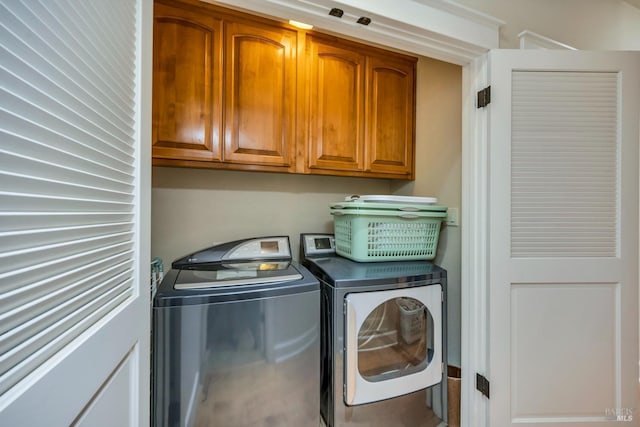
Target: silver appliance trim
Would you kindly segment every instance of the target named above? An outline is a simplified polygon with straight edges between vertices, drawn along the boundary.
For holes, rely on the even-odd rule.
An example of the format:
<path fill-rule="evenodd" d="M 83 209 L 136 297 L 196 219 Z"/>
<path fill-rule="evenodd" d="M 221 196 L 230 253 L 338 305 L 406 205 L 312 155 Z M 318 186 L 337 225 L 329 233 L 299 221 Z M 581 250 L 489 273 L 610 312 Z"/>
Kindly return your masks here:
<path fill-rule="evenodd" d="M 255 277 L 232 279 L 217 281 L 213 281 L 193 283 L 180 283 L 174 285 L 174 289 L 182 290 L 199 289 L 211 288 L 225 286 L 230 286 L 252 284 L 262 284 L 298 280 L 304 277 L 300 274 L 289 274 L 291 275 L 286 275 L 262 278 L 257 282 Z"/>

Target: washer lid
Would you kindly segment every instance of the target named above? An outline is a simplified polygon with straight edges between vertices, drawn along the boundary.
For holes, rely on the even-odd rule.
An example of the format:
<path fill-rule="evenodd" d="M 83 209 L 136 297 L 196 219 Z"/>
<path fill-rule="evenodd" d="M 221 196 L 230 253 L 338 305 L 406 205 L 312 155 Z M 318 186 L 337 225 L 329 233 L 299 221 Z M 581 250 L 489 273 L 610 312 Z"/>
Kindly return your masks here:
<path fill-rule="evenodd" d="M 174 285 L 174 289 L 182 290 L 211 288 L 215 287 L 251 284 L 260 284 L 298 280 L 302 278 L 302 274 L 288 262 L 273 262 L 266 261 L 262 262 L 226 263 L 201 264 L 194 268 L 180 269 Z"/>
<path fill-rule="evenodd" d="M 262 270 L 258 268 L 246 269 L 244 277 L 231 278 L 230 275 L 239 273 L 230 273 L 231 270 L 242 270 L 233 266 L 223 273 L 215 273 L 216 269 L 213 265 L 200 266 L 200 268 L 172 269 L 166 273 L 153 300 L 153 308 L 162 309 L 166 307 L 222 303 L 253 299 L 274 298 L 308 292 L 320 292 L 320 286 L 318 280 L 304 267 L 293 261 L 289 264 L 285 262 L 277 269 L 270 269 L 265 265 Z M 223 265 L 217 264 L 217 270 L 221 269 Z M 264 265 L 272 262 L 263 262 Z"/>

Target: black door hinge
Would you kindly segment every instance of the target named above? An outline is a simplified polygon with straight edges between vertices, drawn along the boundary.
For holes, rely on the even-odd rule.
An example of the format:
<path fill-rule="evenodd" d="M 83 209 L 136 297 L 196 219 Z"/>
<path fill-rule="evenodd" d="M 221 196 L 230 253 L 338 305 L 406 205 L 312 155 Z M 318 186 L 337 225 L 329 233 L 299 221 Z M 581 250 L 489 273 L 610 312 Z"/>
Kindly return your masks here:
<path fill-rule="evenodd" d="M 490 383 L 488 379 L 478 373 L 476 373 L 476 389 L 482 393 L 482 394 L 488 398 L 490 397 Z"/>
<path fill-rule="evenodd" d="M 491 101 L 491 91 L 490 86 L 487 87 L 477 92 L 477 108 L 482 108 L 487 106 Z"/>

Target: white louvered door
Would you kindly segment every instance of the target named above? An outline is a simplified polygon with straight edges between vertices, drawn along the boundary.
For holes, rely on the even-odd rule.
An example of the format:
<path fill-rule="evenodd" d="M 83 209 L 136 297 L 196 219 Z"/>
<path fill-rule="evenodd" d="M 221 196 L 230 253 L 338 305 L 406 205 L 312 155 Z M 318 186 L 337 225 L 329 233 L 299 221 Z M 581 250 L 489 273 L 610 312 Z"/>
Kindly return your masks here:
<path fill-rule="evenodd" d="M 489 425 L 493 427 L 526 426 L 598 426 L 639 425 L 638 401 L 638 179 L 640 96 L 640 53 L 605 53 L 550 51 L 494 51 L 488 56 L 492 98 L 487 110 L 489 118 L 489 341 L 489 376 L 490 382 Z"/>
<path fill-rule="evenodd" d="M 58 0 L 26 1 L 0 0 L 0 426 L 123 426 L 148 425 L 149 389 L 149 279 L 148 230 L 150 181 L 149 176 L 150 83 L 143 76 L 150 76 L 151 0 Z"/>

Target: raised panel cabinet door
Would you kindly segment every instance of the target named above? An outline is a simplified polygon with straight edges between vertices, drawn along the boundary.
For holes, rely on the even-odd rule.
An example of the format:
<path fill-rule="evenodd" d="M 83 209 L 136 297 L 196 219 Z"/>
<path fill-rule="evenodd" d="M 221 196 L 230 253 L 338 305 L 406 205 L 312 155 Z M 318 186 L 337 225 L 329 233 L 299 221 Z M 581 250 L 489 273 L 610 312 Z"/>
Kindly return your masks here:
<path fill-rule="evenodd" d="M 414 174 L 415 96 L 415 60 L 404 61 L 370 55 L 367 59 L 367 79 L 366 146 L 365 150 L 366 162 L 365 171 L 403 175 L 412 178 Z"/>
<path fill-rule="evenodd" d="M 223 158 L 225 162 L 259 165 L 281 166 L 293 170 L 295 153 L 297 36 L 297 31 L 255 23 L 225 23 L 225 138 Z"/>
<path fill-rule="evenodd" d="M 221 100 L 221 32 L 222 26 L 220 21 L 204 13 L 169 6 L 155 2 L 154 13 L 152 124 L 153 158 L 211 161 L 220 159 Z"/>
<path fill-rule="evenodd" d="M 315 169 L 362 171 L 364 163 L 364 76 L 365 56 L 353 49 L 349 49 L 336 46 L 334 42 L 330 42 L 309 36 L 307 40 L 307 51 L 310 55 L 309 86 L 309 111 L 308 168 Z"/>

